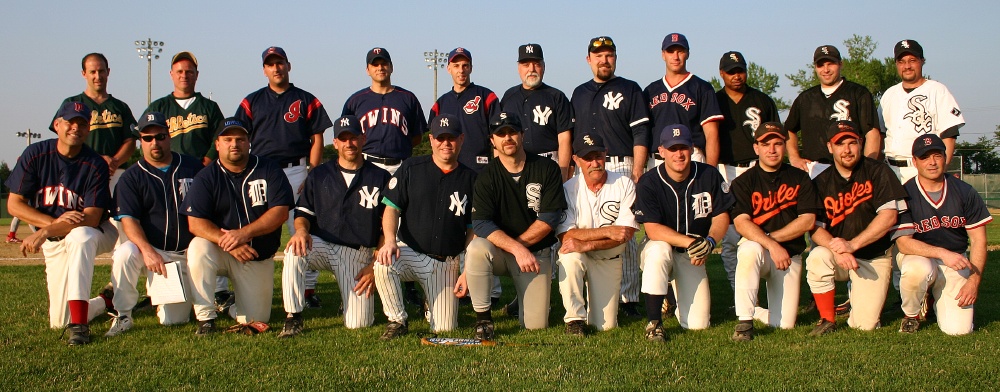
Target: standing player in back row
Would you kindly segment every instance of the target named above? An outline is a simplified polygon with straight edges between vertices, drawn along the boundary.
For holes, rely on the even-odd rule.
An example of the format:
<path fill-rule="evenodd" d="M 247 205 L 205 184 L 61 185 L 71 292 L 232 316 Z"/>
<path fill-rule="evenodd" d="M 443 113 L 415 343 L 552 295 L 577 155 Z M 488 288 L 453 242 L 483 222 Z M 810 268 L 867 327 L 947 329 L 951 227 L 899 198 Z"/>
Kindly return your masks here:
<path fill-rule="evenodd" d="M 402 161 L 412 156 L 413 147 L 419 144 L 423 135 L 427 130 L 427 123 L 419 101 L 412 92 L 392 84 L 391 77 L 393 66 L 390 55 L 386 49 L 377 47 L 368 51 L 366 58 L 366 71 L 372 81 L 370 87 L 356 92 L 348 98 L 343 107 L 342 116 L 355 116 L 359 121 L 366 140 L 363 149 L 365 159 L 393 174 Z"/>
<path fill-rule="evenodd" d="M 599 134 L 607 147 L 605 165 L 606 170 L 624 175 L 634 182 L 643 174 L 646 165 L 650 133 L 649 115 L 641 89 L 635 82 L 615 75 L 617 60 L 616 45 L 610 37 L 603 36 L 591 39 L 588 45 L 588 54 L 586 58 L 595 77 L 574 89 L 571 100 L 576 116 L 575 134 Z M 620 299 L 623 312 L 630 316 L 640 316 L 637 307 L 639 301 L 640 275 L 635 240 L 628 240 L 622 252 L 622 275 Z M 574 155 L 579 156 L 578 151 L 574 151 Z"/>
<path fill-rule="evenodd" d="M 224 117 L 217 103 L 196 92 L 196 85 L 199 75 L 197 58 L 191 52 L 183 51 L 173 55 L 170 74 L 174 88 L 171 94 L 153 101 L 144 113 L 159 112 L 165 114 L 171 138 L 171 151 L 195 157 L 207 165 L 219 156 L 213 144 L 215 133 L 222 122 Z"/>
<path fill-rule="evenodd" d="M 691 154 L 691 160 L 708 164 L 713 167 L 718 164 L 720 155 L 719 134 L 719 123 L 723 118 L 710 84 L 687 70 L 686 65 L 690 54 L 688 41 L 683 34 L 673 33 L 666 36 L 661 45 L 661 53 L 666 66 L 666 72 L 664 77 L 649 84 L 644 90 L 649 106 L 653 130 L 663 130 L 667 125 L 678 124 L 684 125 L 690 130 L 693 142 Z M 658 164 L 663 160 L 656 156 L 654 163 Z M 650 140 L 651 146 L 657 141 Z"/>
<path fill-rule="evenodd" d="M 431 109 L 429 119 L 445 114 L 456 116 L 460 124 L 464 141 L 457 160 L 477 172 L 481 171 L 493 156 L 493 149 L 489 140 L 489 120 L 500 111 L 500 101 L 494 92 L 487 88 L 471 82 L 470 76 L 473 70 L 471 52 L 464 48 L 459 47 L 448 53 L 447 70 L 453 81 L 453 89 L 440 96 Z"/>

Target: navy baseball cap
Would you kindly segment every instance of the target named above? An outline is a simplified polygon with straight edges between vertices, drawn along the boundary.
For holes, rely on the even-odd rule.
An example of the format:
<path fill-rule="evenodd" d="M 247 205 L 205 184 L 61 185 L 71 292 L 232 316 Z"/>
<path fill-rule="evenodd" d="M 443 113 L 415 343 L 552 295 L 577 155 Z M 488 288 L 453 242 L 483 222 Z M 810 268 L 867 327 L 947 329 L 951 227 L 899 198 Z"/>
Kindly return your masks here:
<path fill-rule="evenodd" d="M 925 134 L 915 139 L 912 148 L 912 157 L 916 158 L 918 157 L 922 157 L 926 154 L 932 151 L 941 151 L 942 153 L 946 151 L 946 147 L 941 138 L 935 134 Z"/>
<path fill-rule="evenodd" d="M 335 120 L 333 128 L 333 137 L 337 138 L 344 132 L 349 132 L 357 136 L 361 135 L 363 133 L 360 126 L 360 122 L 355 115 L 345 115 Z"/>
<path fill-rule="evenodd" d="M 835 46 L 831 45 L 824 45 L 816 48 L 814 52 L 814 58 L 813 63 L 814 65 L 820 63 L 821 60 L 828 60 L 834 62 L 841 62 L 841 55 L 839 51 Z"/>
<path fill-rule="evenodd" d="M 845 138 L 854 138 L 860 140 L 861 136 L 857 126 L 853 121 L 840 120 L 832 124 L 828 130 L 827 134 L 829 142 L 835 144 Z"/>
<path fill-rule="evenodd" d="M 283 59 L 287 61 L 288 59 L 286 54 L 284 50 L 280 47 L 275 46 L 271 46 L 262 52 L 262 62 L 265 62 L 268 57 L 273 55 L 275 56 L 279 56 Z"/>
<path fill-rule="evenodd" d="M 389 53 L 386 49 L 379 47 L 375 47 L 368 51 L 366 59 L 366 63 L 370 65 L 377 59 L 383 59 L 391 65 L 392 61 Z"/>
<path fill-rule="evenodd" d="M 895 44 L 894 51 L 894 59 L 899 60 L 903 55 L 907 54 L 911 54 L 920 59 L 924 59 L 923 48 L 917 41 L 913 40 L 902 40 Z"/>
<path fill-rule="evenodd" d="M 601 37 L 592 38 L 588 46 L 588 53 L 594 52 L 600 49 L 605 48 L 610 48 L 611 50 L 616 52 L 616 46 L 614 42 L 610 37 L 606 36 L 599 36 Z"/>
<path fill-rule="evenodd" d="M 575 139 L 572 146 L 575 155 L 582 158 L 593 152 L 606 152 L 607 150 L 602 137 L 596 133 L 586 133 Z"/>
<path fill-rule="evenodd" d="M 172 65 L 182 60 L 186 59 L 191 61 L 197 69 L 198 62 L 195 56 L 191 52 L 187 51 L 179 52 L 172 57 L 171 64 Z"/>
<path fill-rule="evenodd" d="M 684 35 L 679 33 L 672 33 L 665 36 L 661 46 L 662 51 L 668 50 L 667 49 L 672 46 L 682 46 L 685 50 L 689 50 L 689 46 L 688 41 Z"/>
<path fill-rule="evenodd" d="M 467 58 L 470 63 L 472 62 L 472 57 L 471 52 L 461 47 L 458 47 L 449 52 L 448 57 L 448 61 L 449 63 L 454 61 L 456 57 L 463 57 Z"/>
<path fill-rule="evenodd" d="M 522 124 L 521 124 L 518 113 L 508 112 L 501 112 L 491 119 L 490 126 L 491 134 L 507 128 L 511 128 L 518 132 L 523 132 Z"/>
<path fill-rule="evenodd" d="M 456 116 L 449 114 L 443 114 L 432 119 L 429 126 L 430 132 L 434 138 L 438 138 L 440 135 L 447 134 L 457 137 L 462 134 L 461 124 Z"/>
<path fill-rule="evenodd" d="M 145 129 L 151 126 L 157 126 L 165 129 L 169 128 L 166 123 L 166 118 L 164 114 L 160 112 L 150 112 L 142 115 L 140 120 L 137 125 L 133 129 L 133 134 L 137 136 Z"/>
<path fill-rule="evenodd" d="M 667 148 L 677 145 L 684 145 L 690 147 L 693 145 L 691 130 L 683 124 L 671 124 L 673 125 L 668 125 L 662 129 L 660 137 L 660 146 Z"/>
<path fill-rule="evenodd" d="M 220 125 L 216 133 L 215 138 L 217 138 L 221 135 L 227 131 L 231 129 L 238 129 L 244 132 L 249 136 L 249 131 L 242 121 L 234 117 L 229 117 L 224 120 Z"/>
<path fill-rule="evenodd" d="M 780 137 L 784 140 L 788 140 L 788 135 L 787 131 L 780 122 L 767 122 L 762 124 L 753 132 L 754 140 L 760 142 L 773 135 Z"/>
<path fill-rule="evenodd" d="M 720 60 L 719 70 L 728 73 L 737 68 L 742 69 L 745 71 L 748 69 L 746 61 L 742 54 L 737 51 L 730 51 L 723 54 Z"/>
<path fill-rule="evenodd" d="M 83 118 L 90 122 L 92 115 L 92 110 L 81 102 L 72 102 L 68 101 L 68 102 L 63 103 L 56 115 L 56 118 L 61 118 L 68 121 L 75 118 Z"/>
<path fill-rule="evenodd" d="M 518 62 L 522 62 L 532 60 L 544 61 L 543 52 L 541 46 L 533 43 L 528 44 L 520 45 L 518 51 Z"/>

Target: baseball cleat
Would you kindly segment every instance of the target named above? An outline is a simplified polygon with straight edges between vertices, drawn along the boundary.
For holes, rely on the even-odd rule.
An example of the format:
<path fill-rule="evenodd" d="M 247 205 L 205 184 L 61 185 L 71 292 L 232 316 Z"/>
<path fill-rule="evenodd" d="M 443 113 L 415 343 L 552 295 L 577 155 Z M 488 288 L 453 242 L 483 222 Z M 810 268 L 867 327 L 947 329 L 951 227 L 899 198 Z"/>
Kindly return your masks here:
<path fill-rule="evenodd" d="M 754 326 L 752 320 L 740 320 L 736 325 L 732 336 L 732 340 L 740 342 L 750 341 L 754 339 Z"/>
<path fill-rule="evenodd" d="M 106 307 L 106 311 L 110 317 L 117 317 L 117 312 L 113 305 L 112 301 L 114 296 L 113 284 L 109 283 L 103 287 L 99 294 L 100 297 L 105 300 Z"/>
<path fill-rule="evenodd" d="M 301 317 L 287 317 L 285 321 L 282 331 L 278 335 L 279 338 L 288 338 L 296 336 L 302 333 L 303 329 L 303 322 Z"/>
<path fill-rule="evenodd" d="M 642 316 L 638 310 L 637 303 L 631 302 L 626 303 L 619 303 L 619 309 L 625 316 L 632 317 L 640 317 Z"/>
<path fill-rule="evenodd" d="M 650 320 L 645 328 L 645 337 L 648 341 L 655 342 L 666 342 L 666 338 L 665 333 L 660 320 Z"/>
<path fill-rule="evenodd" d="M 127 314 L 122 316 L 113 318 L 111 327 L 104 336 L 107 337 L 112 337 L 120 334 L 132 328 L 133 324 L 133 320 Z"/>
<path fill-rule="evenodd" d="M 481 340 L 493 340 L 495 337 L 495 328 L 494 324 L 492 320 L 481 320 L 476 322 L 475 327 L 475 338 Z"/>
<path fill-rule="evenodd" d="M 808 336 L 819 336 L 827 334 L 832 332 L 836 330 L 836 323 L 823 319 L 820 320 L 809 334 Z"/>
<path fill-rule="evenodd" d="M 71 346 L 84 345 L 91 343 L 91 337 L 89 325 L 85 324 L 69 324 L 67 327 L 70 333 L 67 343 Z"/>
<path fill-rule="evenodd" d="M 395 322 L 391 322 L 387 325 L 386 330 L 380 337 L 379 339 L 385 341 L 393 339 L 404 335 L 408 333 L 408 327 L 405 321 L 403 323 Z"/>
<path fill-rule="evenodd" d="M 509 316 L 514 318 L 518 318 L 519 314 L 519 303 L 516 297 L 511 303 L 507 304 L 504 308 L 505 314 Z"/>
<path fill-rule="evenodd" d="M 143 296 L 137 303 L 133 308 L 132 311 L 134 312 L 147 309 L 147 308 L 151 308 L 153 307 L 151 303 L 151 297 L 147 296 Z"/>
<path fill-rule="evenodd" d="M 662 316 L 665 318 L 672 318 L 676 316 L 676 312 L 677 308 L 676 304 L 670 304 L 669 301 L 665 301 L 661 309 L 662 311 Z"/>
<path fill-rule="evenodd" d="M 235 304 L 235 293 L 226 297 L 224 302 L 216 305 L 218 314 L 223 315 L 228 315 L 230 310 Z"/>
<path fill-rule="evenodd" d="M 7 237 L 6 241 L 7 243 L 18 244 L 22 242 L 22 240 L 16 237 L 16 233 L 12 232 L 10 232 Z"/>
<path fill-rule="evenodd" d="M 320 297 L 314 293 L 305 297 L 305 308 L 318 309 L 322 307 Z"/>
<path fill-rule="evenodd" d="M 900 327 L 899 332 L 904 333 L 915 333 L 919 329 L 920 325 L 920 321 L 916 318 L 904 317 L 901 323 Z"/>
<path fill-rule="evenodd" d="M 840 304 L 835 307 L 835 312 L 836 316 L 844 316 L 849 314 L 851 310 L 851 303 L 850 299 L 849 299 L 844 302 Z"/>
<path fill-rule="evenodd" d="M 577 336 L 582 337 L 586 336 L 586 325 L 584 321 L 580 320 L 574 320 L 567 322 L 565 330 L 565 334 Z"/>
<path fill-rule="evenodd" d="M 220 308 L 234 296 L 234 291 L 222 290 L 224 291 L 219 291 L 215 293 L 214 298 L 215 296 L 215 304 L 217 308 Z"/>
<path fill-rule="evenodd" d="M 198 327 L 195 333 L 196 336 L 204 336 L 216 333 L 217 329 L 215 325 L 215 319 L 209 319 L 211 320 L 198 321 Z"/>

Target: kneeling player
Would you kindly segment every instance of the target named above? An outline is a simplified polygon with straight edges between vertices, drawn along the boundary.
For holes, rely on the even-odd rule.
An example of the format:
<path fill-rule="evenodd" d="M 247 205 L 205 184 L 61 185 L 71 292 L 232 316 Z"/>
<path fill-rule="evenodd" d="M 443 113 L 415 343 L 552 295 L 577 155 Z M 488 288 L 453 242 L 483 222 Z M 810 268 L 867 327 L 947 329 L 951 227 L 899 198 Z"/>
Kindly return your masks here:
<path fill-rule="evenodd" d="M 757 318 L 770 326 L 789 329 L 794 327 L 797 313 L 802 265 L 800 257 L 806 246 L 805 233 L 813 229 L 817 212 L 821 211 L 814 187 L 806 172 L 783 162 L 787 133 L 779 122 L 769 122 L 762 125 L 755 131 L 753 148 L 758 156 L 758 164 L 750 168 L 733 182 L 731 190 L 737 200 L 732 212 L 736 229 L 744 239 L 738 246 L 735 282 L 735 310 L 739 321 L 731 338 L 738 341 L 748 341 L 754 338 L 753 318 Z M 766 280 L 768 309 L 756 308 L 761 278 Z"/>
<path fill-rule="evenodd" d="M 919 328 L 918 316 L 928 291 L 933 295 L 938 324 L 943 332 L 950 335 L 962 335 L 972 332 L 974 307 L 986 262 L 986 225 L 993 220 L 983 201 L 971 186 L 945 174 L 945 145 L 937 135 L 929 134 L 916 138 L 912 148 L 912 156 L 918 175 L 905 183 L 904 187 L 910 197 L 907 211 L 900 215 L 900 225 L 894 236 L 900 252 L 897 261 L 901 272 L 900 293 L 905 316 L 899 332 L 913 333 Z"/>

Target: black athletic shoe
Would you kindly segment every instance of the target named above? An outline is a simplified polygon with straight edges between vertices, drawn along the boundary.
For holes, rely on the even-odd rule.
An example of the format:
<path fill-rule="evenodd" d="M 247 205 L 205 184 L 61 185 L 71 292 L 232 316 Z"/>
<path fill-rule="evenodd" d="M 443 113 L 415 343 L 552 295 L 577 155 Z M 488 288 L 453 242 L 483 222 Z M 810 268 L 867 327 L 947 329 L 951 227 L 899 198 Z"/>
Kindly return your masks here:
<path fill-rule="evenodd" d="M 477 339 L 489 341 L 495 339 L 495 328 L 494 324 L 492 320 L 481 320 L 476 322 L 475 327 L 475 338 Z"/>
<path fill-rule="evenodd" d="M 91 343 L 91 337 L 89 325 L 85 324 L 70 324 L 66 327 L 70 333 L 67 343 L 71 346 L 84 345 Z"/>
<path fill-rule="evenodd" d="M 219 291 L 215 293 L 215 304 L 217 308 L 223 306 L 227 302 L 231 300 L 234 295 L 234 291 L 222 290 L 224 291 Z"/>
<path fill-rule="evenodd" d="M 642 317 L 635 302 L 631 302 L 627 303 L 619 303 L 619 309 L 625 316 L 632 317 Z"/>
<path fill-rule="evenodd" d="M 223 303 L 217 305 L 217 311 L 218 315 L 229 315 L 229 309 L 235 305 L 235 294 L 232 294 L 227 297 Z"/>
<path fill-rule="evenodd" d="M 754 326 L 752 320 L 741 320 L 736 325 L 732 336 L 732 340 L 740 342 L 750 341 L 754 339 Z"/>
<path fill-rule="evenodd" d="M 104 299 L 106 304 L 111 304 L 110 306 L 106 306 L 106 312 L 112 317 L 117 317 L 117 312 L 113 305 L 112 301 L 114 296 L 113 284 L 109 283 L 103 287 L 99 295 L 103 299 Z"/>
<path fill-rule="evenodd" d="M 303 320 L 299 317 L 286 317 L 284 325 L 282 330 L 277 337 L 281 338 L 288 338 L 296 336 L 300 334 L 303 330 Z"/>
<path fill-rule="evenodd" d="M 152 308 L 151 299 L 151 297 L 147 296 L 143 296 L 137 303 L 133 308 L 132 311 L 135 312 L 149 308 Z"/>
<path fill-rule="evenodd" d="M 408 304 L 420 308 L 423 306 L 423 300 L 420 295 L 419 291 L 416 289 L 415 285 L 405 288 L 404 301 Z"/>
<path fill-rule="evenodd" d="M 406 323 L 390 322 L 387 326 L 385 332 L 381 335 L 379 339 L 385 341 L 393 339 L 404 335 L 408 333 L 408 327 Z"/>
<path fill-rule="evenodd" d="M 899 332 L 904 333 L 910 333 L 910 334 L 914 333 L 918 330 L 920 326 L 920 322 L 918 318 L 904 317 L 901 323 L 900 327 Z"/>
<path fill-rule="evenodd" d="M 519 303 L 516 297 L 512 302 L 508 304 L 504 307 L 505 313 L 507 315 L 514 318 L 518 318 L 519 314 Z"/>
<path fill-rule="evenodd" d="M 216 333 L 217 329 L 215 325 L 215 319 L 209 319 L 211 320 L 198 321 L 198 327 L 194 335 L 200 336 L 204 336 Z"/>
<path fill-rule="evenodd" d="M 645 328 L 645 333 L 644 335 L 647 340 L 653 342 L 666 342 L 666 338 L 664 330 L 662 326 L 661 321 L 657 320 L 653 320 L 648 322 Z"/>
<path fill-rule="evenodd" d="M 850 299 L 849 299 L 844 302 L 840 304 L 838 304 L 835 308 L 835 312 L 836 316 L 844 316 L 849 314 L 851 310 L 851 303 Z"/>
<path fill-rule="evenodd" d="M 322 307 L 320 298 L 314 293 L 305 297 L 305 308 L 318 309 Z"/>
<path fill-rule="evenodd" d="M 835 331 L 836 327 L 835 323 L 824 319 L 820 319 L 820 320 L 809 334 L 809 336 L 819 336 L 827 334 Z"/>
<path fill-rule="evenodd" d="M 586 336 L 586 325 L 584 321 L 580 320 L 574 320 L 567 323 L 565 330 L 565 334 L 570 335 L 582 337 Z"/>

